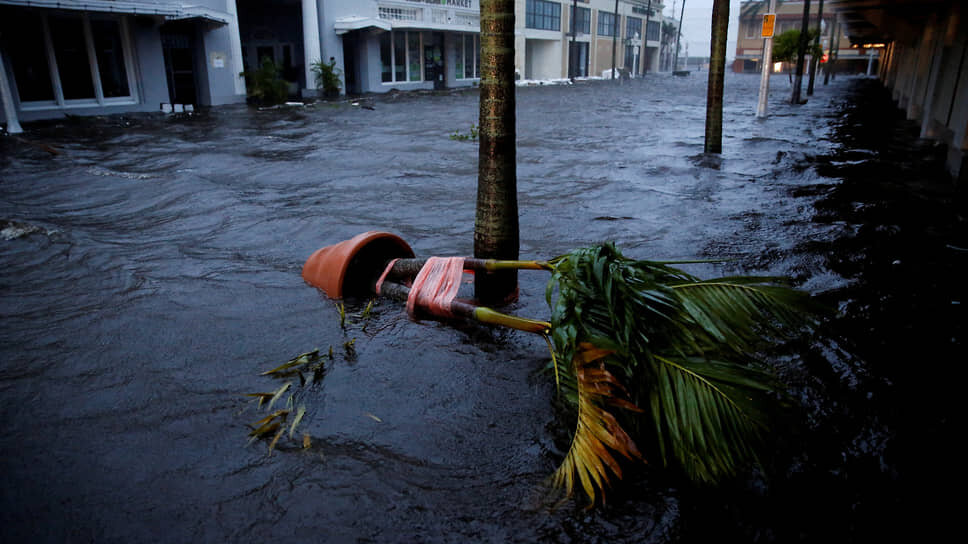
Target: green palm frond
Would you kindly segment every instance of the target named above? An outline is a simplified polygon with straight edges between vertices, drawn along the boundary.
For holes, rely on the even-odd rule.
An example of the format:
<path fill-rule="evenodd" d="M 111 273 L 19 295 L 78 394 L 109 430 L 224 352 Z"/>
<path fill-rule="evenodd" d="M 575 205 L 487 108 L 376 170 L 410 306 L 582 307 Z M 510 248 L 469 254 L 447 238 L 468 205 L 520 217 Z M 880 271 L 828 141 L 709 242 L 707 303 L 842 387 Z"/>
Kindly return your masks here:
<path fill-rule="evenodd" d="M 701 482 L 714 483 L 735 474 L 738 468 L 756 460 L 756 450 L 768 425 L 768 418 L 762 409 L 770 403 L 775 383 L 770 375 L 739 365 L 695 359 L 678 359 L 656 356 L 657 368 L 655 387 L 651 389 L 650 405 L 660 453 L 664 465 L 678 464 L 691 479 Z"/>
<path fill-rule="evenodd" d="M 752 367 L 761 343 L 783 339 L 799 332 L 812 323 L 816 310 L 808 295 L 785 286 L 779 278 L 741 276 L 702 280 L 665 262 L 627 259 L 610 243 L 576 250 L 551 261 L 552 273 L 545 295 L 551 310 L 551 338 L 560 361 L 583 361 L 590 345 L 611 353 L 598 364 L 608 366 L 610 383 L 626 385 L 632 404 L 649 408 L 648 413 L 631 420 L 629 428 L 637 440 L 652 439 L 664 465 L 676 465 L 697 482 L 715 482 L 738 472 L 743 466 L 756 461 L 756 448 L 768 426 L 770 413 L 776 411 L 779 386 L 770 375 Z M 574 483 L 564 475 L 577 474 L 587 494 L 607 482 L 602 469 L 610 464 L 588 453 L 597 451 L 578 435 L 583 429 L 580 416 L 575 445 L 556 475 L 556 481 L 570 492 Z M 561 364 L 561 383 L 578 389 L 578 395 L 566 395 L 588 419 L 595 419 L 593 396 L 577 374 L 588 366 Z"/>
<path fill-rule="evenodd" d="M 553 476 L 555 486 L 564 489 L 567 495 L 572 495 L 577 480 L 592 504 L 600 497 L 604 500 L 604 491 L 609 482 L 609 473 L 622 477 L 621 468 L 612 451 L 631 461 L 642 458 L 633 440 L 622 428 L 614 415 L 606 409 L 606 405 L 639 411 L 636 407 L 624 399 L 625 389 L 604 366 L 602 360 L 612 353 L 583 342 L 573 360 L 578 412 L 577 425 L 568 451 L 562 463 Z"/>

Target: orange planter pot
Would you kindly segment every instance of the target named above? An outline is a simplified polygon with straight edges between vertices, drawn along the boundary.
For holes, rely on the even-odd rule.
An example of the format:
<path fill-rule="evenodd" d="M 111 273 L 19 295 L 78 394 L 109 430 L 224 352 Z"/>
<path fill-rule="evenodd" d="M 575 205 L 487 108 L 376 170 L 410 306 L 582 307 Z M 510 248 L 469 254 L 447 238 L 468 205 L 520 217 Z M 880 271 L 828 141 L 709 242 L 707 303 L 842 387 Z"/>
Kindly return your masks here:
<path fill-rule="evenodd" d="M 309 257 L 304 265 L 302 275 L 305 281 L 314 286 L 323 290 L 329 298 L 339 299 L 346 295 L 368 295 L 373 293 L 373 288 L 389 261 L 398 258 L 411 258 L 415 256 L 410 246 L 402 239 L 394 234 L 378 231 L 369 231 L 358 235 L 350 239 L 318 250 Z"/>

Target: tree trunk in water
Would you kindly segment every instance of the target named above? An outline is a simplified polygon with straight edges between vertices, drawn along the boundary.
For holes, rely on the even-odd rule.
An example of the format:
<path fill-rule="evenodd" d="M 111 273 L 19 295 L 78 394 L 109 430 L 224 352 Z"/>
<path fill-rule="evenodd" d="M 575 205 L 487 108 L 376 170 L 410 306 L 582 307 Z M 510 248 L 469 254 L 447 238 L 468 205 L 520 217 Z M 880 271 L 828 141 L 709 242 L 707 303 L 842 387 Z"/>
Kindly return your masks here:
<path fill-rule="evenodd" d="M 710 59 L 708 81 L 704 152 L 709 153 L 722 153 L 722 130 L 724 79 L 726 59 L 726 46 L 729 17 L 729 0 L 715 0 L 713 4 Z"/>
<path fill-rule="evenodd" d="M 481 0 L 481 60 L 479 138 L 479 171 L 474 244 L 474 257 L 488 259 L 517 259 L 519 254 L 519 222 L 516 189 L 516 128 L 514 72 L 514 0 Z M 483 303 L 493 304 L 511 300 L 517 293 L 517 270 L 475 274 L 475 297 Z"/>
<path fill-rule="evenodd" d="M 805 56 L 808 43 L 809 18 L 810 0 L 805 0 L 804 5 L 798 49 L 795 79 L 794 87 L 791 99 L 791 104 L 798 105 L 801 103 L 801 97 L 802 79 L 805 62 Z"/>
<path fill-rule="evenodd" d="M 812 96 L 814 91 L 816 72 L 819 65 L 819 59 L 817 58 L 816 51 L 820 49 L 820 38 L 822 31 L 822 23 L 824 0 L 820 0 L 818 9 L 817 26 L 817 36 L 815 37 L 808 84 L 807 93 L 808 96 Z"/>

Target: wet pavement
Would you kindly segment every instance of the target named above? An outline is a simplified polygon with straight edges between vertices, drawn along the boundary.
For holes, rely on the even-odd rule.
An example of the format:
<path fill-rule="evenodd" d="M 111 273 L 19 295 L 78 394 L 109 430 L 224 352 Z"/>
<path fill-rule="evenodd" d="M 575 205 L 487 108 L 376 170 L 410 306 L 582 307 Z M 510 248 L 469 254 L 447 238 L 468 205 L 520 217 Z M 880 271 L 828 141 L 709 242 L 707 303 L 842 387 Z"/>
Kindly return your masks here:
<path fill-rule="evenodd" d="M 315 250 L 373 228 L 398 233 L 421 255 L 458 255 L 472 252 L 477 150 L 474 142 L 450 138 L 478 121 L 476 92 L 393 94 L 352 102 L 263 110 L 232 106 L 183 116 L 125 116 L 28 124 L 24 136 L 0 138 L 0 409 L 5 427 L 0 440 L 0 539 L 4 542 L 710 542 L 866 542 L 908 530 L 924 537 L 943 527 L 954 508 L 934 486 L 950 479 L 957 381 L 950 376 L 964 359 L 968 223 L 965 198 L 943 174 L 943 150 L 923 141 L 874 79 L 839 77 L 798 108 L 784 103 L 790 87 L 782 77 L 773 79 L 769 120 L 754 119 L 758 76 L 727 75 L 723 156 L 702 155 L 705 72 L 682 79 L 661 75 L 630 82 L 518 89 L 518 180 L 523 258 L 547 258 L 589 243 L 613 239 L 630 257 L 729 259 L 725 264 L 695 266 L 697 274 L 759 273 L 788 275 L 837 311 L 816 337 L 780 347 L 770 360 L 800 405 L 780 429 L 762 470 L 716 490 L 695 488 L 658 469 L 642 470 L 609 495 L 608 507 L 588 511 L 570 504 L 548 509 L 541 486 L 561 458 L 567 437 L 555 424 L 553 379 L 541 372 L 548 359 L 544 342 L 521 333 L 409 320 L 399 304 L 380 300 L 364 318 L 365 301 L 347 301 L 348 321 L 342 327 L 336 305 L 300 279 L 302 263 Z M 259 374 L 317 346 L 328 357 L 316 384 L 291 378 L 294 402 L 308 411 L 294 438 L 284 436 L 270 455 L 266 441 L 248 442 L 249 425 L 267 413 L 244 394 L 275 391 L 286 382 Z M 544 273 L 522 272 L 517 314 L 545 318 Z"/>

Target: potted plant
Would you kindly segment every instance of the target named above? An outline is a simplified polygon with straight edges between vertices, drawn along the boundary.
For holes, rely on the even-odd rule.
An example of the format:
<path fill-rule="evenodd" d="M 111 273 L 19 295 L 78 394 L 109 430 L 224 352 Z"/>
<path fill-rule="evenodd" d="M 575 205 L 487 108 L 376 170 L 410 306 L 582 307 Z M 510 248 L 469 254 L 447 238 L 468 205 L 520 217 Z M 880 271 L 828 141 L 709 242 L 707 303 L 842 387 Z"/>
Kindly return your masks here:
<path fill-rule="evenodd" d="M 311 69 L 315 75 L 317 87 L 323 89 L 323 96 L 328 99 L 336 98 L 340 95 L 342 71 L 336 67 L 335 59 L 331 57 L 329 62 L 317 61 L 311 64 Z"/>

